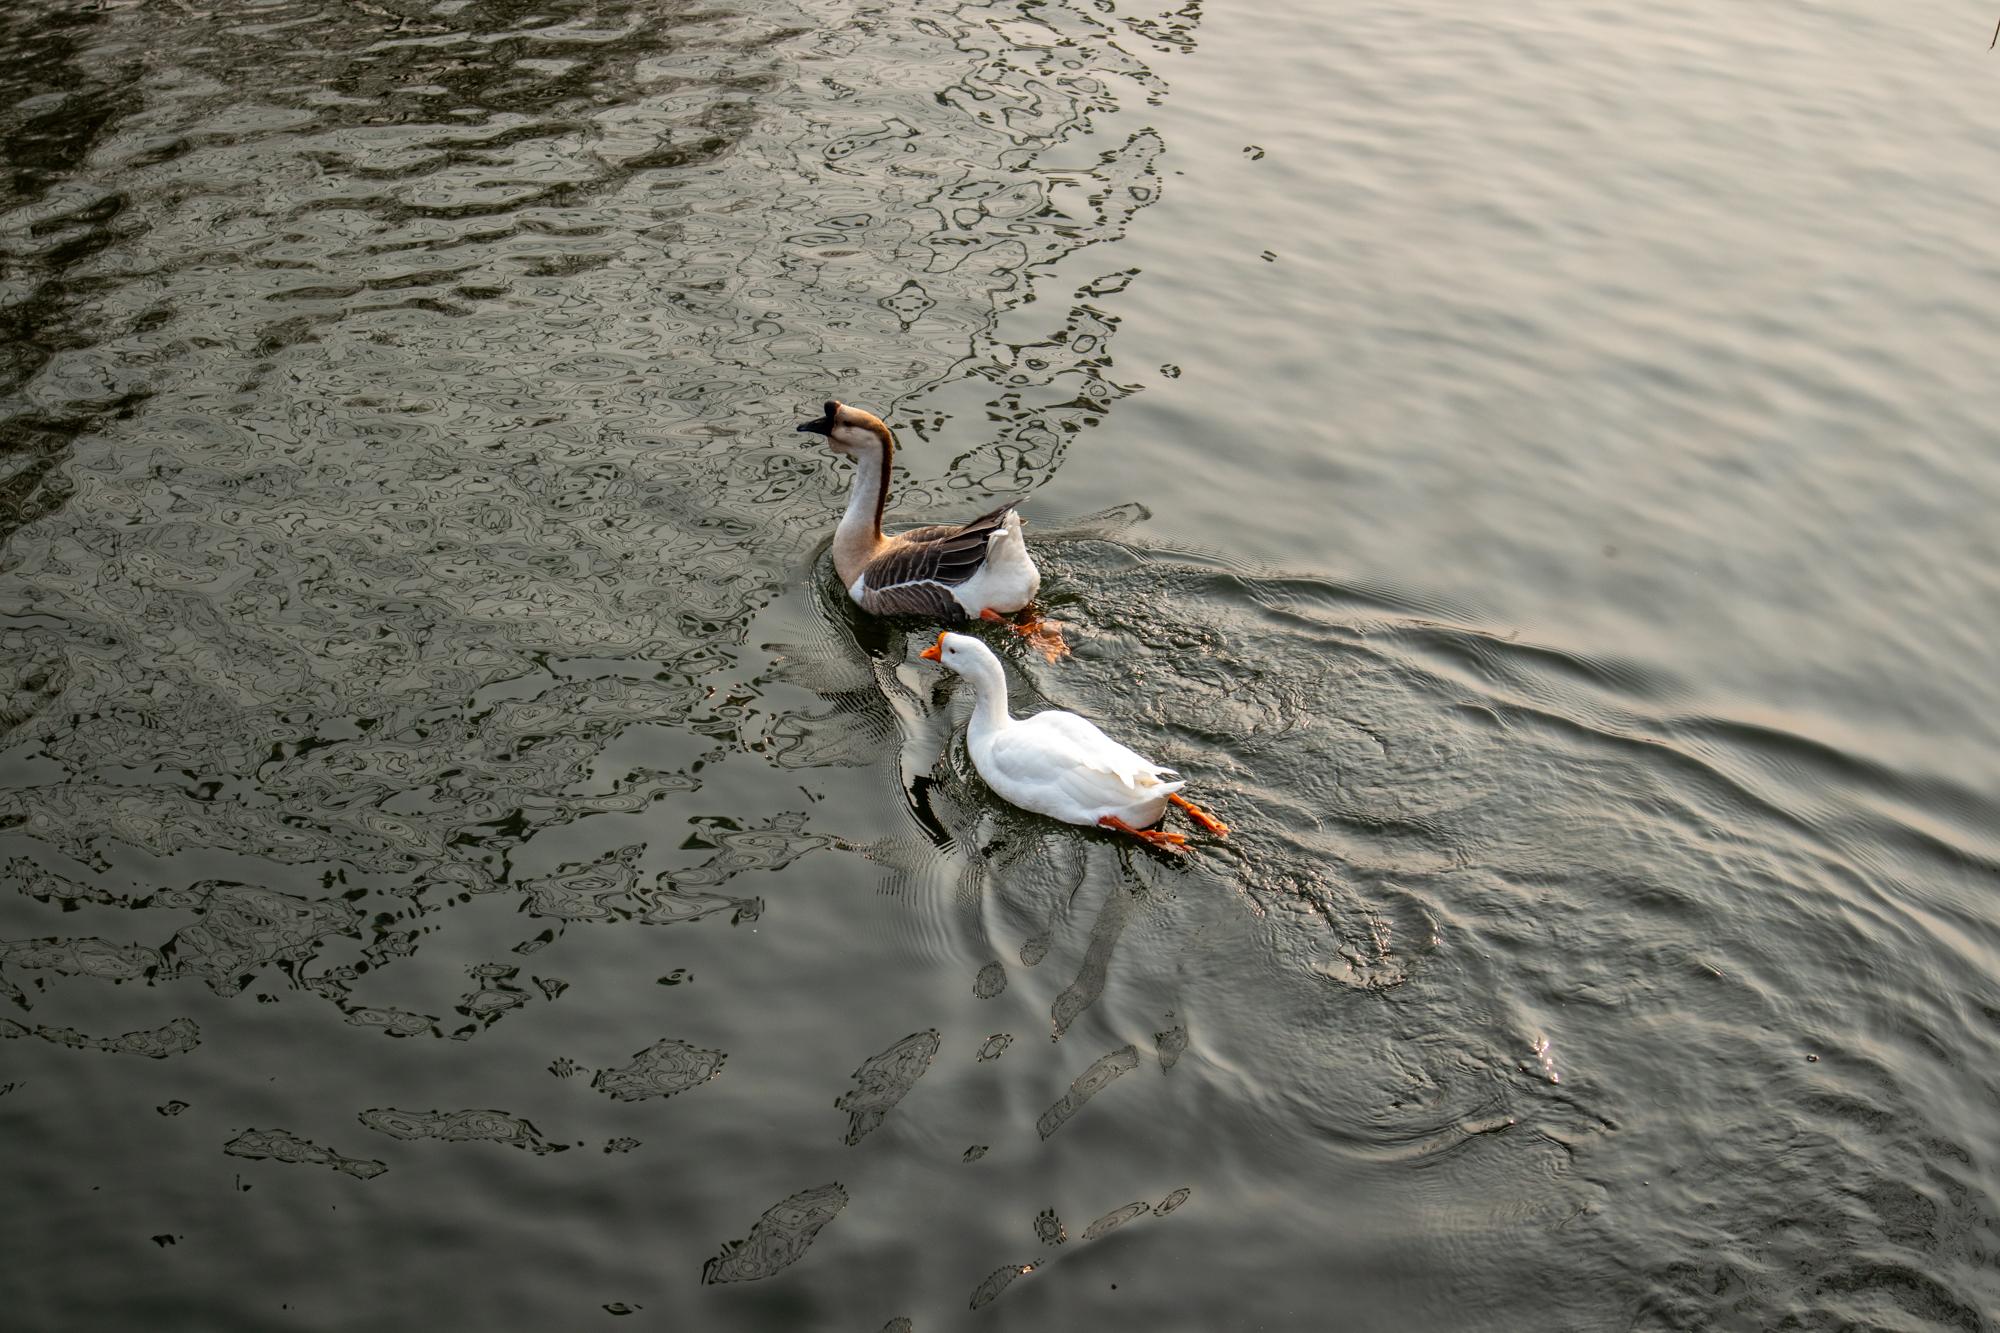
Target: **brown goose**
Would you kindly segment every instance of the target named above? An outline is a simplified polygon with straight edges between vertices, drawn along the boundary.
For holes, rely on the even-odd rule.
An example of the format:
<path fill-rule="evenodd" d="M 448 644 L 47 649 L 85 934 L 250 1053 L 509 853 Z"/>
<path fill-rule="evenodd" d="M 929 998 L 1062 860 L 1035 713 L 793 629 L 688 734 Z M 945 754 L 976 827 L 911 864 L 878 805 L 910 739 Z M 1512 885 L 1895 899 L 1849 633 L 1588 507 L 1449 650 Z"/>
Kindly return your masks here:
<path fill-rule="evenodd" d="M 965 524 L 928 526 L 886 536 L 881 525 L 886 506 L 895 439 L 882 419 L 863 409 L 828 400 L 823 417 L 799 424 L 796 430 L 825 436 L 831 449 L 856 463 L 848 504 L 837 528 L 832 550 L 836 572 L 853 601 L 870 614 L 919 616 L 951 623 L 974 617 L 1000 622 L 1029 605 L 1040 587 L 1040 575 L 1023 542 L 1020 517 L 1012 502 Z M 1052 622 L 1030 621 L 1012 627 L 1035 642 L 1052 660 L 1066 650 Z"/>

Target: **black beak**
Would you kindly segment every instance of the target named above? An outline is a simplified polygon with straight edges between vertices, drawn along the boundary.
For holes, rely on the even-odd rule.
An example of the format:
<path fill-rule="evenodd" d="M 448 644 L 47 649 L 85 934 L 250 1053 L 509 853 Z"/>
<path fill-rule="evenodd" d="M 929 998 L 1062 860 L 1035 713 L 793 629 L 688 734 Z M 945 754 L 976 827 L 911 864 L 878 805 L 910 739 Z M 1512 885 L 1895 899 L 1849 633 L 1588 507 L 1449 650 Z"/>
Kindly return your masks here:
<path fill-rule="evenodd" d="M 831 433 L 835 426 L 835 417 L 839 404 L 830 400 L 824 405 L 825 411 L 823 418 L 801 423 L 795 428 L 799 432 L 817 434 L 830 437 Z"/>

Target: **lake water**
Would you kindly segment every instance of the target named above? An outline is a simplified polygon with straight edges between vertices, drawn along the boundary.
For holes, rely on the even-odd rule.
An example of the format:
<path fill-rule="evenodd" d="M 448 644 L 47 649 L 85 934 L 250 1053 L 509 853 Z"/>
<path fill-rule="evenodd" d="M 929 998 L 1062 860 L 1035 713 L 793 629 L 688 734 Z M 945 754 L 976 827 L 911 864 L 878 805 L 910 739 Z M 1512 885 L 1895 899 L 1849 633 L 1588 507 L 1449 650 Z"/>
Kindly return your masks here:
<path fill-rule="evenodd" d="M 0 1306 L 19 1329 L 1727 1329 L 1993 1329 L 2000 1320 L 2000 182 L 1989 15 L 1958 5 L 1267 4 L 822 2 L 17 0 L 0 18 L 0 897 Z M 965 761 L 963 691 L 917 657 L 926 626 L 864 622 L 841 599 L 825 559 L 845 466 L 793 427 L 829 396 L 880 409 L 902 438 L 894 515 L 936 521 L 1019 496 L 1075 656 L 1051 665 L 1000 634 L 1020 708 L 1071 706 L 1182 771 L 1236 832 L 1179 863 L 998 805 Z"/>

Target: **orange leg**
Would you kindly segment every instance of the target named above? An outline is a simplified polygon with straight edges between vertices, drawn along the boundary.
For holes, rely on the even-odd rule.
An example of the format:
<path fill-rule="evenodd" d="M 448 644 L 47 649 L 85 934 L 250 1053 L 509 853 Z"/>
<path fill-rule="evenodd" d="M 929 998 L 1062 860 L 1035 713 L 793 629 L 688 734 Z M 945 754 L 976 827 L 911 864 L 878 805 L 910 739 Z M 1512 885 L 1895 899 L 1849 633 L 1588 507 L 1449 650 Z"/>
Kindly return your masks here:
<path fill-rule="evenodd" d="M 1217 838 L 1226 839 L 1230 831 L 1228 826 L 1219 819 L 1175 793 L 1169 796 L 1170 801 L 1185 811 L 1190 819 Z"/>
<path fill-rule="evenodd" d="M 1098 821 L 1100 826 L 1128 834 L 1162 850 L 1178 852 L 1187 842 L 1186 836 L 1161 830 L 1144 830 L 1136 828 L 1116 816 L 1106 815 Z"/>
<path fill-rule="evenodd" d="M 1052 663 L 1069 654 L 1069 649 L 1062 635 L 1060 622 L 1033 618 L 1017 623 L 1010 622 L 1009 618 L 991 608 L 985 608 L 980 613 L 980 620 L 1008 625 L 1016 634 L 1025 638 Z"/>

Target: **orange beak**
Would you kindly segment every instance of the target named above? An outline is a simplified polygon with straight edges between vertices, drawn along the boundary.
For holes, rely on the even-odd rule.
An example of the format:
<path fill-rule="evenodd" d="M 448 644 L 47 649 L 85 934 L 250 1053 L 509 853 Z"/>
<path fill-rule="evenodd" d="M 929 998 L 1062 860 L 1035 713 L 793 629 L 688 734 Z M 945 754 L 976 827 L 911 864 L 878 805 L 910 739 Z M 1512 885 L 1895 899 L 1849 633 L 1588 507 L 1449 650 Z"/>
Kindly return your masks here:
<path fill-rule="evenodd" d="M 941 632 L 934 644 L 920 653 L 922 659 L 936 662 L 941 661 L 942 649 L 945 632 Z"/>

